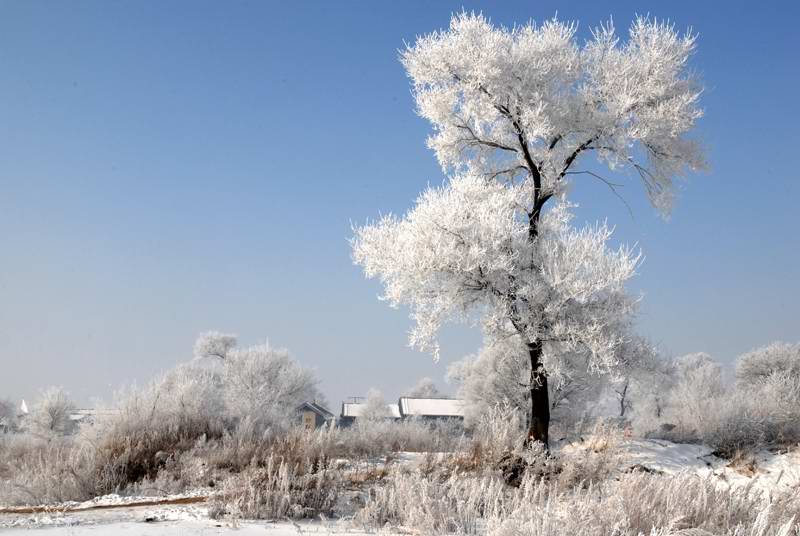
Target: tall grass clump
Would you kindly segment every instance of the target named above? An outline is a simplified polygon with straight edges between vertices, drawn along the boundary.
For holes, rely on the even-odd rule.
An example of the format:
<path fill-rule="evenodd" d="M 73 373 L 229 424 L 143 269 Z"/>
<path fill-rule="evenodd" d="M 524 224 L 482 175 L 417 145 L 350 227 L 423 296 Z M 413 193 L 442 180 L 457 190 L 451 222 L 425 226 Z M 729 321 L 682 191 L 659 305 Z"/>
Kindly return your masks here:
<path fill-rule="evenodd" d="M 355 516 L 355 524 L 370 529 L 398 528 L 428 535 L 459 534 L 488 534 L 492 536 L 629 535 L 706 535 L 759 536 L 800 534 L 800 501 L 795 491 L 768 495 L 749 487 L 728 488 L 694 475 L 669 476 L 640 473 L 630 473 L 580 486 L 567 485 L 557 479 L 544 479 L 529 472 L 517 488 L 508 487 L 495 475 L 452 475 L 442 480 L 432 479 L 419 473 L 396 471 L 384 485 L 368 491 L 365 507 Z"/>
<path fill-rule="evenodd" d="M 93 451 L 89 448 L 83 448 L 76 445 L 72 438 L 63 438 L 55 437 L 47 439 L 25 434 L 0 437 L 0 504 L 18 505 L 23 504 L 49 504 L 72 500 L 86 500 L 98 494 L 98 485 L 105 475 L 93 473 L 94 462 Z"/>
<path fill-rule="evenodd" d="M 254 519 L 312 518 L 321 515 L 332 516 L 341 487 L 341 473 L 326 467 L 315 467 L 311 464 L 301 467 L 271 454 L 262 464 L 255 463 L 226 481 L 222 492 L 212 498 L 209 510 L 212 517 L 218 518 L 226 515 Z"/>

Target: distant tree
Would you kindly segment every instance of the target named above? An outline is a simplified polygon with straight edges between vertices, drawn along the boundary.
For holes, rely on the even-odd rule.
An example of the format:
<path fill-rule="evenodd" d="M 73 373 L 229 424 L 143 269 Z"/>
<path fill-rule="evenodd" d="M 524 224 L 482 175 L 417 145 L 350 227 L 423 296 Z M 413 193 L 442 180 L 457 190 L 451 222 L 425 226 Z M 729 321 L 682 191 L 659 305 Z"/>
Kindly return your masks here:
<path fill-rule="evenodd" d="M 363 409 L 359 417 L 357 422 L 374 422 L 383 420 L 391 416 L 388 409 L 387 404 L 382 394 L 379 390 L 373 388 L 368 391 L 366 401 Z"/>
<path fill-rule="evenodd" d="M 16 429 L 17 419 L 17 409 L 15 404 L 10 399 L 0 399 L 0 425 L 5 426 L 7 430 L 12 431 Z"/>
<path fill-rule="evenodd" d="M 194 345 L 194 355 L 197 357 L 216 357 L 221 359 L 225 359 L 230 351 L 237 346 L 237 336 L 233 334 L 226 334 L 215 331 L 210 331 L 201 334 L 197 339 Z"/>
<path fill-rule="evenodd" d="M 156 381 L 155 388 L 159 406 L 169 413 L 169 418 L 175 421 L 180 427 L 193 426 L 197 423 L 212 422 L 220 419 L 224 412 L 223 386 L 219 373 L 189 364 L 182 364 L 169 371 Z"/>
<path fill-rule="evenodd" d="M 313 371 L 298 364 L 285 349 L 274 349 L 265 344 L 248 348 L 229 350 L 226 354 L 223 375 L 226 405 L 231 416 L 237 419 L 248 417 L 256 427 L 262 429 L 274 425 L 284 425 L 294 418 L 295 409 L 305 401 L 320 399 L 316 380 Z"/>
<path fill-rule="evenodd" d="M 406 392 L 404 396 L 418 398 L 442 398 L 443 396 L 436 386 L 432 379 L 428 377 L 424 377 L 419 380 L 415 386 L 408 390 Z"/>
<path fill-rule="evenodd" d="M 636 401 L 642 401 L 650 396 L 655 396 L 658 391 L 654 385 L 654 379 L 659 378 L 665 362 L 661 359 L 653 345 L 643 337 L 632 336 L 618 348 L 618 356 L 619 364 L 616 376 L 610 381 L 611 389 L 615 396 L 618 404 L 618 414 L 619 418 L 625 418 L 633 407 Z"/>
<path fill-rule="evenodd" d="M 736 375 L 737 383 L 744 385 L 749 385 L 764 381 L 771 376 L 777 374 L 783 374 L 789 377 L 800 378 L 800 344 L 791 344 L 775 342 L 766 346 L 758 348 L 739 357 L 736 366 Z"/>
<path fill-rule="evenodd" d="M 41 392 L 39 397 L 34 404 L 29 418 L 31 431 L 38 435 L 49 437 L 68 434 L 73 431 L 74 424 L 70 417 L 76 407 L 62 387 L 49 387 Z"/>
<path fill-rule="evenodd" d="M 591 167 L 577 167 L 586 155 L 593 155 L 612 170 L 631 169 L 640 177 L 654 206 L 664 214 L 670 212 L 674 178 L 704 164 L 698 146 L 686 137 L 702 113 L 697 104 L 701 89 L 686 66 L 695 45 L 694 35 L 681 36 L 669 25 L 640 17 L 633 23 L 627 43 L 621 44 L 610 24 L 595 30 L 592 39 L 581 47 L 575 39 L 576 26 L 553 20 L 538 26 L 531 22 L 511 29 L 493 26 L 484 16 L 464 13 L 453 17 L 449 29 L 421 37 L 402 53 L 402 61 L 413 82 L 418 113 L 433 123 L 434 133 L 427 140 L 444 170 L 455 174 L 444 188 L 425 191 L 404 219 L 389 216 L 356 231 L 353 256 L 369 277 L 380 277 L 385 287 L 385 297 L 392 305 L 407 304 L 416 323 L 410 342 L 437 355 L 436 334 L 444 320 L 480 316 L 489 341 L 516 336 L 528 353 L 530 401 L 529 439 L 547 443 L 550 414 L 548 378 L 557 372 L 559 355 L 582 352 L 593 371 L 611 368 L 634 302 L 621 289 L 633 272 L 637 258 L 627 250 L 612 252 L 605 247 L 610 232 L 604 225 L 575 232 L 568 228 L 567 206 L 562 202 L 568 180 L 580 175 L 598 178 L 614 188 Z M 561 201 L 554 210 L 544 213 L 551 199 Z"/>
<path fill-rule="evenodd" d="M 721 398 L 725 393 L 721 367 L 709 354 L 700 352 L 687 355 L 674 359 L 675 379 L 672 388 L 670 389 L 664 419 L 667 423 L 677 427 L 675 431 L 676 435 L 685 439 L 694 439 L 706 425 L 706 419 L 710 418 L 709 409 L 713 403 Z"/>

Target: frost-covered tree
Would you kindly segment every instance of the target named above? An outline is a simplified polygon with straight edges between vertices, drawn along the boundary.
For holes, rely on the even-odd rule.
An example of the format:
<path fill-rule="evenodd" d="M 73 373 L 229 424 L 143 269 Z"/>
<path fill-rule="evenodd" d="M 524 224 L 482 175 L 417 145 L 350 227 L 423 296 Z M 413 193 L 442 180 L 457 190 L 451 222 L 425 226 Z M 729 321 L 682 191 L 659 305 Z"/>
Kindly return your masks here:
<path fill-rule="evenodd" d="M 707 420 L 711 418 L 709 408 L 726 393 L 722 378 L 722 371 L 720 365 L 707 353 L 700 352 L 686 355 L 675 359 L 673 364 L 675 372 L 674 384 L 670 390 L 664 415 L 665 422 L 676 427 L 674 434 L 678 439 L 695 439 L 707 425 Z"/>
<path fill-rule="evenodd" d="M 444 170 L 456 173 L 446 187 L 427 190 L 404 218 L 387 217 L 357 231 L 353 244 L 355 260 L 369 276 L 381 277 L 389 303 L 410 305 L 415 323 L 410 342 L 437 353 L 435 334 L 444 319 L 481 315 L 488 339 L 518 336 L 529 356 L 531 413 L 529 438 L 547 443 L 549 422 L 548 375 L 558 372 L 557 354 L 583 352 L 592 371 L 609 368 L 633 303 L 621 290 L 637 263 L 629 250 L 609 251 L 605 246 L 611 232 L 604 225 L 575 232 L 568 227 L 568 211 L 563 203 L 548 214 L 544 210 L 551 199 L 562 199 L 569 178 L 579 175 L 600 177 L 583 164 L 589 154 L 613 170 L 631 169 L 641 178 L 654 205 L 665 214 L 670 210 L 674 178 L 703 164 L 699 150 L 686 136 L 702 113 L 697 103 L 701 90 L 686 66 L 695 45 L 694 35 L 681 36 L 669 25 L 640 17 L 634 22 L 627 42 L 621 43 L 610 24 L 597 29 L 585 46 L 577 45 L 574 25 L 552 20 L 538 26 L 532 23 L 510 29 L 494 26 L 482 15 L 462 14 L 453 17 L 449 30 L 422 37 L 404 51 L 401 59 L 412 80 L 418 113 L 432 122 L 434 132 L 428 141 Z"/>
<path fill-rule="evenodd" d="M 74 423 L 70 418 L 75 406 L 64 389 L 60 387 L 49 387 L 41 392 L 39 397 L 34 404 L 28 419 L 30 428 L 33 433 L 46 437 L 50 437 L 58 435 L 64 435 L 72 432 Z"/>
<path fill-rule="evenodd" d="M 224 412 L 223 387 L 220 376 L 216 372 L 199 367 L 185 364 L 176 367 L 166 373 L 156 381 L 154 391 L 158 400 L 157 402 L 170 419 L 175 420 L 181 427 L 194 421 L 201 422 L 210 422 L 218 419 Z"/>
<path fill-rule="evenodd" d="M 641 177 L 655 206 L 664 212 L 670 211 L 674 177 L 703 165 L 702 156 L 696 144 L 685 137 L 702 113 L 697 103 L 702 90 L 686 65 L 697 40 L 693 34 L 679 35 L 670 24 L 639 17 L 633 22 L 627 42 L 622 43 L 611 24 L 594 29 L 592 38 L 581 47 L 574 36 L 578 25 L 552 20 L 540 25 L 530 23 L 510 29 L 494 26 L 483 15 L 463 14 L 454 16 L 449 29 L 422 37 L 404 51 L 401 59 L 412 80 L 419 114 L 433 123 L 434 133 L 427 141 L 444 169 L 471 168 L 488 178 L 527 183 L 532 234 L 536 231 L 535 221 L 547 201 L 563 190 L 567 176 L 589 172 L 577 167 L 582 157 L 591 153 L 613 170 L 631 168 Z"/>
<path fill-rule="evenodd" d="M 624 419 L 637 402 L 644 402 L 644 400 L 653 396 L 658 396 L 659 391 L 654 384 L 664 379 L 660 376 L 665 364 L 651 343 L 642 337 L 632 336 L 620 346 L 617 353 L 619 361 L 616 376 L 610 380 L 611 390 L 617 401 L 618 416 Z M 656 404 L 659 400 L 653 400 Z"/>
<path fill-rule="evenodd" d="M 361 423 L 378 422 L 390 417 L 389 409 L 381 391 L 372 388 L 368 391 L 365 403 L 357 422 Z"/>
<path fill-rule="evenodd" d="M 284 425 L 294 418 L 296 408 L 303 402 L 320 398 L 316 379 L 313 371 L 298 364 L 285 349 L 274 349 L 265 344 L 242 349 L 234 349 L 227 352 L 223 374 L 226 405 L 231 416 L 237 419 L 249 418 L 256 428 L 261 429 L 275 425 Z"/>
<path fill-rule="evenodd" d="M 415 386 L 405 392 L 404 396 L 418 398 L 442 398 L 443 396 L 431 378 L 428 377 L 424 377 L 419 380 Z"/>
<path fill-rule="evenodd" d="M 10 399 L 0 399 L 0 431 L 12 431 L 16 429 L 17 417 L 16 405 Z"/>
<path fill-rule="evenodd" d="M 783 374 L 790 377 L 800 378 L 800 344 L 790 344 L 777 342 L 768 345 L 744 354 L 737 359 L 736 372 L 737 383 L 744 385 L 753 384 L 764 381 L 769 377 L 776 374 Z"/>
<path fill-rule="evenodd" d="M 447 378 L 459 384 L 459 396 L 464 399 L 468 422 L 473 423 L 485 415 L 490 414 L 494 406 L 512 408 L 529 418 L 531 409 L 529 385 L 530 367 L 527 350 L 515 336 L 501 341 L 492 341 L 481 349 L 477 356 L 469 356 L 450 365 Z M 565 431 L 581 420 L 600 412 L 598 405 L 604 392 L 609 390 L 615 395 L 617 404 L 629 410 L 632 404 L 631 400 L 638 397 L 640 381 L 644 382 L 648 371 L 642 367 L 644 361 L 636 359 L 630 350 L 641 340 L 634 336 L 631 342 L 623 343 L 618 350 L 617 365 L 606 371 L 613 374 L 596 375 L 589 370 L 584 354 L 579 352 L 565 353 L 558 356 L 557 372 L 549 375 L 548 381 L 551 418 Z"/>
<path fill-rule="evenodd" d="M 465 418 L 469 427 L 479 423 L 484 416 L 492 414 L 497 407 L 515 411 L 521 416 L 529 416 L 530 403 L 527 395 L 529 372 L 525 350 L 521 344 L 515 344 L 514 339 L 503 339 L 489 342 L 475 355 L 469 355 L 458 361 L 454 362 L 448 367 L 447 376 L 448 380 L 458 385 L 458 397 L 464 401 Z"/>
<path fill-rule="evenodd" d="M 225 359 L 229 352 L 237 346 L 237 336 L 233 334 L 226 334 L 215 331 L 210 331 L 200 334 L 194 344 L 194 355 L 197 357 L 216 357 L 221 359 Z"/>
<path fill-rule="evenodd" d="M 393 304 L 409 303 L 416 323 L 411 335 L 414 345 L 437 352 L 436 334 L 443 321 L 452 318 L 480 318 L 488 341 L 505 341 L 522 347 L 528 359 L 528 385 L 535 439 L 546 440 L 549 420 L 548 375 L 569 377 L 571 360 L 583 359 L 591 373 L 608 372 L 618 364 L 616 349 L 626 338 L 637 301 L 626 294 L 624 286 L 637 267 L 638 256 L 625 246 L 612 251 L 607 245 L 611 232 L 604 224 L 575 230 L 569 226 L 570 216 L 567 204 L 561 203 L 543 216 L 537 241 L 529 242 L 526 216 L 519 208 L 523 189 L 506 186 L 471 175 L 457 175 L 444 188 L 428 190 L 405 218 L 386 217 L 375 225 L 359 229 L 354 245 L 355 260 L 364 266 L 367 276 L 379 276 L 385 284 L 385 297 Z"/>

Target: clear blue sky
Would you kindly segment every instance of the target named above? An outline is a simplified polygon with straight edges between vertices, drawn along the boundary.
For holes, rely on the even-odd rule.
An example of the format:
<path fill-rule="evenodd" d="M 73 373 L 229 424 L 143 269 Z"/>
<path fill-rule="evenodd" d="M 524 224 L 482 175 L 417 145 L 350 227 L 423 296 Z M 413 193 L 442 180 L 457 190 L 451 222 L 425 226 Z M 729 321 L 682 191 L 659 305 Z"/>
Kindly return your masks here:
<path fill-rule="evenodd" d="M 582 221 L 608 217 L 623 241 L 638 242 L 647 257 L 633 288 L 645 294 L 640 328 L 672 354 L 706 350 L 722 361 L 774 339 L 800 341 L 800 244 L 798 238 L 799 77 L 798 2 L 621 2 L 463 2 L 81 2 L 4 1 L 0 7 L 0 397 L 32 397 L 43 385 L 61 384 L 83 403 L 126 382 L 142 381 L 188 357 L 196 334 L 209 328 L 237 332 L 245 344 L 264 341 L 289 348 L 300 361 L 317 369 L 332 404 L 375 385 L 391 397 L 426 374 L 440 382 L 448 362 L 478 348 L 479 334 L 463 329 L 448 330 L 441 363 L 406 347 L 407 316 L 377 300 L 378 284 L 365 281 L 349 257 L 350 226 L 382 213 L 406 211 L 425 184 L 442 182 L 442 173 L 424 143 L 430 125 L 415 116 L 407 79 L 396 55 L 403 42 L 448 24 L 451 11 L 476 8 L 503 25 L 558 16 L 581 21 L 581 33 L 611 15 L 622 30 L 635 13 L 651 13 L 701 33 L 694 67 L 704 78 L 706 115 L 697 133 L 709 150 L 710 171 L 685 183 L 671 221 L 658 219 L 631 176 L 622 191 L 635 217 L 599 183 L 585 179 L 574 186 Z"/>

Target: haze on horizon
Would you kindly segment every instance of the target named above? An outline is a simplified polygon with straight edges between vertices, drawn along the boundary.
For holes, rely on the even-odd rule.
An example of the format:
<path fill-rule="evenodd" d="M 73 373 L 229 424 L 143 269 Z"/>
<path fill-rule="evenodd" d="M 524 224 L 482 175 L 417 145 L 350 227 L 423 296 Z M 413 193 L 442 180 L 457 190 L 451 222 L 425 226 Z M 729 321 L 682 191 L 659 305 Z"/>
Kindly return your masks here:
<path fill-rule="evenodd" d="M 477 328 L 453 327 L 445 335 L 441 362 L 407 347 L 408 311 L 390 309 L 376 298 L 380 286 L 365 279 L 350 258 L 351 226 L 387 212 L 405 212 L 425 185 L 441 183 L 444 176 L 424 142 L 430 126 L 416 115 L 397 50 L 416 36 L 443 27 L 462 4 L 327 4 L 174 2 L 169 5 L 89 2 L 74 4 L 5 2 L 0 20 L 0 102 L 2 106 L 0 192 L 0 397 L 32 399 L 46 385 L 62 385 L 82 404 L 191 358 L 192 341 L 209 328 L 237 333 L 244 345 L 266 341 L 289 349 L 302 364 L 316 368 L 331 405 L 376 386 L 391 398 L 427 375 L 441 387 L 448 363 L 478 349 L 480 338 Z M 576 178 L 573 194 L 582 222 L 608 218 L 620 241 L 639 244 L 646 258 L 633 288 L 644 295 L 639 327 L 670 355 L 704 350 L 725 363 L 749 349 L 777 340 L 798 341 L 800 245 L 795 234 L 800 186 L 793 158 L 799 141 L 796 54 L 800 44 L 793 25 L 800 8 L 788 2 L 728 4 L 724 19 L 710 6 L 693 3 L 618 2 L 612 7 L 589 3 L 465 2 L 464 9 L 481 11 L 503 25 L 552 17 L 579 20 L 581 36 L 611 16 L 622 30 L 636 13 L 649 12 L 701 33 L 693 65 L 706 83 L 699 134 L 708 151 L 709 171 L 691 178 L 682 189 L 670 221 L 666 222 L 648 205 L 635 178 L 614 176 L 631 211 L 600 182 Z"/>

